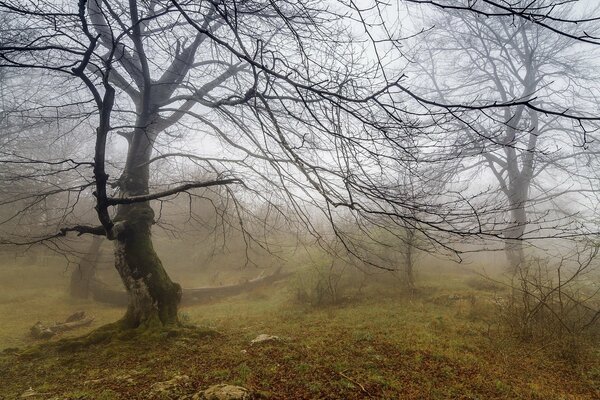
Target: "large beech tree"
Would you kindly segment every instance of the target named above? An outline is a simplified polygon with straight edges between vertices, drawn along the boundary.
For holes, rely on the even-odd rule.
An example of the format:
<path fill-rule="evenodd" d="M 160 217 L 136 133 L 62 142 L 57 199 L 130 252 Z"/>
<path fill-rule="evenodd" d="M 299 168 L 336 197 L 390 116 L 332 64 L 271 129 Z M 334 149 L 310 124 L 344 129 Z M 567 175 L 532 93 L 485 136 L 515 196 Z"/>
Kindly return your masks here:
<path fill-rule="evenodd" d="M 344 23 L 346 11 L 360 16 L 361 11 L 339 5 L 329 11 L 328 5 L 315 1 L 179 1 L 139 1 L 81 0 L 77 2 L 1 3 L 2 12 L 14 18 L 13 27 L 27 33 L 13 37 L 1 48 L 2 67 L 28 71 L 42 70 L 49 80 L 66 86 L 65 92 L 78 92 L 79 100 L 66 95 L 43 107 L 60 109 L 66 103 L 78 104 L 84 115 L 93 114 L 97 120 L 92 182 L 78 186 L 82 190 L 93 183 L 99 226 L 66 225 L 57 236 L 69 233 L 104 235 L 115 244 L 115 264 L 131 300 L 122 324 L 126 327 L 177 323 L 177 310 L 182 288 L 170 280 L 152 246 L 151 230 L 155 217 L 150 201 L 199 188 L 230 185 L 250 181 L 249 171 L 278 187 L 296 205 L 298 193 L 287 189 L 291 185 L 307 185 L 337 206 L 348 203 L 340 190 L 350 190 L 342 180 L 373 138 L 339 131 L 334 125 L 351 119 L 365 134 L 403 126 L 403 121 L 392 118 L 385 124 L 376 121 L 378 97 L 385 95 L 390 86 L 372 62 L 360 62 L 356 58 L 364 48 L 353 43 L 351 29 Z M 187 158 L 202 163 L 210 180 L 150 184 L 151 169 L 155 162 L 167 158 Z M 156 153 L 162 140 L 189 138 L 193 132 L 204 134 L 209 144 L 198 153 L 183 151 Z M 115 134 L 126 139 L 127 151 L 125 163 L 109 177 L 107 169 L 107 144 Z M 346 155 L 332 158 L 329 166 L 316 166 L 317 150 L 338 151 L 337 141 L 356 142 L 361 150 L 350 149 Z M 271 201 L 270 193 L 254 190 L 259 200 Z M 95 110 L 87 108 L 84 89 L 93 100 Z M 345 157 L 345 172 L 336 168 Z M 210 147 L 222 146 L 226 150 L 215 152 Z M 335 178 L 330 182 L 321 178 L 323 174 Z M 376 92 L 373 84 L 383 83 Z"/>

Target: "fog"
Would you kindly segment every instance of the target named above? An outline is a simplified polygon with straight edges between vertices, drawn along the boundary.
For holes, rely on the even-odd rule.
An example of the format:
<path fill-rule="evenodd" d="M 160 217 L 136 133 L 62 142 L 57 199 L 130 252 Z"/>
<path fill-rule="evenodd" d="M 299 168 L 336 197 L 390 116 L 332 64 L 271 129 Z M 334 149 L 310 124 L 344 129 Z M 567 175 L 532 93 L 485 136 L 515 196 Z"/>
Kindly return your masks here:
<path fill-rule="evenodd" d="M 0 1 L 0 374 L 0 398 L 93 399 L 350 399 L 561 398 L 594 399 L 600 397 L 600 343 L 599 187 L 600 6 L 593 0 L 472 1 L 468 0 L 325 1 L 43 0 L 32 2 Z"/>

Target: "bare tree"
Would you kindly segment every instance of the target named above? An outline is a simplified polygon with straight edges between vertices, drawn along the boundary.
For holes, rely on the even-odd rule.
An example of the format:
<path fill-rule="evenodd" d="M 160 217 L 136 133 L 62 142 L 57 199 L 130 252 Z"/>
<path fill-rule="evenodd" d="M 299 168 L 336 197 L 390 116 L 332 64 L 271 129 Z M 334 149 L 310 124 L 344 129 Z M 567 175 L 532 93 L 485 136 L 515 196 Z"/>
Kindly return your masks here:
<path fill-rule="evenodd" d="M 600 19 L 597 8 L 590 13 L 590 9 L 594 4 L 589 0 L 540 0 L 507 2 L 503 0 L 484 0 L 480 1 L 464 0 L 404 0 L 408 3 L 414 3 L 422 5 L 431 5 L 440 9 L 458 11 L 469 14 L 493 18 L 498 20 L 511 21 L 519 20 L 528 24 L 543 28 L 543 30 L 581 42 L 596 45 L 600 45 L 600 38 L 597 23 Z M 565 15 L 565 10 L 571 10 L 578 7 L 588 12 L 584 15 Z"/>
<path fill-rule="evenodd" d="M 422 69 L 429 77 L 433 89 L 441 101 L 448 102 L 467 98 L 475 104 L 483 99 L 506 103 L 516 99 L 528 101 L 542 107 L 569 109 L 576 103 L 592 111 L 596 100 L 594 92 L 597 82 L 594 66 L 594 52 L 583 48 L 579 41 L 567 35 L 558 35 L 525 19 L 490 18 L 486 15 L 450 10 L 428 20 L 438 28 L 431 32 L 423 53 Z M 585 165 L 598 154 L 591 144 L 594 131 L 589 125 L 590 137 L 562 119 L 522 105 L 470 115 L 460 115 L 453 122 L 457 135 L 450 144 L 456 148 L 449 153 L 462 163 L 460 170 L 476 174 L 485 169 L 496 183 L 506 206 L 501 208 L 509 213 L 504 230 L 505 249 L 511 270 L 515 271 L 524 261 L 523 239 L 534 234 L 541 224 L 557 224 L 556 220 L 548 216 L 548 210 L 553 208 L 552 202 L 566 194 L 575 192 L 584 193 L 586 189 L 594 186 L 594 178 L 584 173 Z M 567 20 L 568 14 L 564 12 L 554 16 Z M 492 6 L 487 7 L 479 6 L 479 10 L 493 10 Z M 551 2 L 536 2 L 540 6 Z"/>
<path fill-rule="evenodd" d="M 362 126 L 376 125 L 364 104 L 376 99 L 368 84 L 358 84 L 352 80 L 369 70 L 352 60 L 357 51 L 338 21 L 342 17 L 315 2 L 303 3 L 206 2 L 152 2 L 145 4 L 81 0 L 76 7 L 43 2 L 29 6 L 16 3 L 1 3 L 4 12 L 36 28 L 32 38 L 15 40 L 2 48 L 3 68 L 49 71 L 48 78 L 63 74 L 79 79 L 93 99 L 97 113 L 96 142 L 93 167 L 96 209 L 101 226 L 77 225 L 63 228 L 59 235 L 71 232 L 104 235 L 115 243 L 116 267 L 130 296 L 130 304 L 123 322 L 126 327 L 176 323 L 181 288 L 170 280 L 153 248 L 150 233 L 155 216 L 149 202 L 193 189 L 242 183 L 241 179 L 231 176 L 231 166 L 239 165 L 284 188 L 303 179 L 333 204 L 333 185 L 318 181 L 317 169 L 298 155 L 306 146 L 312 159 L 320 145 L 317 133 L 326 133 L 335 141 L 328 118 L 332 109 L 339 109 L 362 121 Z M 193 158 L 204 163 L 205 170 L 215 177 L 207 181 L 173 182 L 162 190 L 151 190 L 150 169 L 154 162 L 165 157 Z M 194 155 L 182 151 L 152 155 L 162 137 L 180 136 L 183 129 L 208 132 L 209 139 L 230 147 L 226 153 Z M 108 137 L 116 133 L 126 138 L 128 149 L 126 161 L 116 180 L 108 181 L 106 146 Z M 341 38 L 317 53 L 306 45 L 334 37 Z M 261 166 L 247 161 L 248 156 L 275 169 L 275 177 L 264 174 Z M 282 192 L 295 203 L 300 194 L 288 189 Z M 117 189 L 117 195 L 109 194 L 109 185 Z M 76 80 L 66 83 L 77 87 Z"/>

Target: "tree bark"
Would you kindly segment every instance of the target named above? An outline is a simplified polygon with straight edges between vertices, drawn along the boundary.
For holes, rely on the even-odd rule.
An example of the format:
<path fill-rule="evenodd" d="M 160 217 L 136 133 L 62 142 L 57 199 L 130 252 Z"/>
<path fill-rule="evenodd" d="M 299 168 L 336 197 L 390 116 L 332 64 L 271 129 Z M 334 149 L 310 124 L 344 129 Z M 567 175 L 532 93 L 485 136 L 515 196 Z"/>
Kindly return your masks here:
<path fill-rule="evenodd" d="M 412 291 L 415 289 L 414 270 L 413 272 L 414 263 L 413 256 L 415 236 L 415 231 L 409 228 L 407 230 L 407 238 L 405 258 L 405 276 L 404 276 L 406 288 Z"/>
<path fill-rule="evenodd" d="M 522 239 L 524 234 L 527 222 L 527 215 L 525 207 L 525 200 L 511 203 L 511 211 L 510 209 L 511 222 L 504 232 L 505 240 L 505 251 L 510 270 L 514 275 L 522 265 L 525 259 L 524 248 Z"/>
<path fill-rule="evenodd" d="M 178 323 L 177 309 L 181 299 L 181 287 L 170 279 L 154 249 L 151 236 L 151 227 L 153 223 L 154 213 L 148 202 L 131 205 L 122 206 L 119 212 L 120 220 L 117 220 L 117 235 L 114 242 L 115 248 L 115 266 L 127 291 L 129 300 L 127 311 L 122 321 L 125 328 L 132 328 L 169 325 Z"/>
<path fill-rule="evenodd" d="M 181 287 L 170 279 L 153 247 L 151 229 L 154 222 L 154 212 L 149 202 L 130 203 L 119 205 L 114 221 L 115 266 L 128 293 L 129 301 L 127 312 L 122 321 L 125 328 L 132 328 L 170 325 L 178 323 L 177 309 L 181 299 Z M 119 180 L 121 195 L 125 197 L 144 195 L 149 193 L 149 163 L 155 138 L 158 133 L 156 127 L 159 117 L 156 113 L 146 113 L 140 110 L 135 129 L 130 140 L 127 161 L 122 175 Z M 144 109 L 153 109 L 152 105 L 144 104 Z"/>

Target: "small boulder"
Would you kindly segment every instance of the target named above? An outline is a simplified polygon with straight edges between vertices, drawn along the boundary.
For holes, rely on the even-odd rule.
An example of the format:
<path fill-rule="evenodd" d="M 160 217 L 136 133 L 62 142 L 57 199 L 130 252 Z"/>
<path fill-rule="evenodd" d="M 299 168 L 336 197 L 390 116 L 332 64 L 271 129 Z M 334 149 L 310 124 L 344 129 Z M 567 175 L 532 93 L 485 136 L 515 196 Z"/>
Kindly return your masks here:
<path fill-rule="evenodd" d="M 217 384 L 219 385 L 214 385 L 199 393 L 195 394 L 192 398 L 192 400 L 251 400 L 253 397 L 251 392 L 247 389 L 243 387 L 225 384 Z"/>
<path fill-rule="evenodd" d="M 19 398 L 29 398 L 40 397 L 48 395 L 48 393 L 42 393 L 38 392 L 32 388 L 30 386 L 30 388 L 23 392 Z"/>
<path fill-rule="evenodd" d="M 168 393 L 175 390 L 176 388 L 184 385 L 188 383 L 191 379 L 186 375 L 175 375 L 172 379 L 165 381 L 157 382 L 152 385 L 150 389 L 151 393 L 155 395 L 163 393 Z"/>
<path fill-rule="evenodd" d="M 39 321 L 36 324 L 31 327 L 30 331 L 32 336 L 39 339 L 47 339 L 55 335 L 55 332 L 54 332 L 48 327 L 44 325 Z"/>
<path fill-rule="evenodd" d="M 85 311 L 80 311 L 73 313 L 73 314 L 66 318 L 65 322 L 73 322 L 82 320 L 86 318 L 87 317 Z"/>
<path fill-rule="evenodd" d="M 268 342 L 276 342 L 281 340 L 281 338 L 277 336 L 264 334 L 259 334 L 255 339 L 251 340 L 250 344 L 252 345 L 257 344 Z"/>

